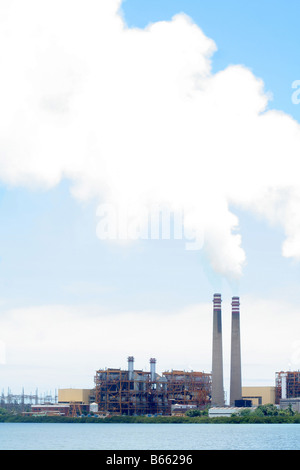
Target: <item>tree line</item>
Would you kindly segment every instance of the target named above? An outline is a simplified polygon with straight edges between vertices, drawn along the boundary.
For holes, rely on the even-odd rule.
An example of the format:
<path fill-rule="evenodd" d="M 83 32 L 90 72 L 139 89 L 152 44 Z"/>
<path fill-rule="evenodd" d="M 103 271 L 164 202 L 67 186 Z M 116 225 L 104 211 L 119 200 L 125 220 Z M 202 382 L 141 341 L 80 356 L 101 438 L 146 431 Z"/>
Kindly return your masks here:
<path fill-rule="evenodd" d="M 213 417 L 208 417 L 208 410 L 189 410 L 182 416 L 110 416 L 103 418 L 99 418 L 95 416 L 67 417 L 69 416 L 36 416 L 24 415 L 14 412 L 5 410 L 0 408 L 0 422 L 45 423 L 196 423 L 235 423 L 239 424 L 244 423 L 300 423 L 300 414 L 293 411 L 291 407 L 285 410 L 282 410 L 271 404 L 258 406 L 256 409 L 247 408 L 243 409 L 239 414 L 233 414 L 229 417 L 225 416 Z"/>

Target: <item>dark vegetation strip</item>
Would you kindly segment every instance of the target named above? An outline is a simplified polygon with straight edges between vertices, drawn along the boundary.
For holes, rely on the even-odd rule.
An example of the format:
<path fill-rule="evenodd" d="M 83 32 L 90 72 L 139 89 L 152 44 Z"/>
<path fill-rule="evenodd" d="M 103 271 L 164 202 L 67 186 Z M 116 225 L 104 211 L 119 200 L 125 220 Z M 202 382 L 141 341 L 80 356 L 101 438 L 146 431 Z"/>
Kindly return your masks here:
<path fill-rule="evenodd" d="M 113 416 L 105 418 L 89 417 L 86 416 L 82 417 L 46 416 L 25 416 L 14 414 L 10 415 L 6 414 L 0 414 L 0 422 L 13 423 L 154 423 L 173 423 L 171 424 L 185 423 L 189 424 L 193 423 L 197 424 L 218 423 L 234 423 L 238 424 L 249 423 L 249 424 L 256 423 L 260 424 L 265 423 L 300 423 L 300 414 L 296 414 L 292 416 L 283 415 L 275 416 L 258 416 L 252 415 L 244 416 L 216 417 L 210 418 L 206 416 L 193 417 L 183 416 L 160 416 L 156 417 L 138 416 Z"/>

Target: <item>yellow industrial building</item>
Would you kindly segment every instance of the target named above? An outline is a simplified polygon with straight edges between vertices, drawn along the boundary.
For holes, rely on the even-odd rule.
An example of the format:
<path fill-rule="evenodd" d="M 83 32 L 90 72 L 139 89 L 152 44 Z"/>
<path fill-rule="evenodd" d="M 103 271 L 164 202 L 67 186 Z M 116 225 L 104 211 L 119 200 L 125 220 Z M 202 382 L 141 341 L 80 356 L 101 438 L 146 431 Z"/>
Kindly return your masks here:
<path fill-rule="evenodd" d="M 272 386 L 249 386 L 245 387 L 242 387 L 242 396 L 243 400 L 252 400 L 252 406 L 256 406 L 268 404 L 275 404 L 276 388 Z M 70 388 L 66 389 L 58 389 L 58 403 L 61 404 L 75 403 L 85 405 L 89 404 L 94 401 L 95 389 L 79 389 Z"/>
<path fill-rule="evenodd" d="M 93 390 L 87 389 L 77 389 L 70 388 L 66 389 L 59 389 L 58 392 L 58 403 L 68 403 L 89 404 L 90 402 L 90 397 L 93 392 Z"/>
<path fill-rule="evenodd" d="M 245 400 L 252 400 L 252 406 L 256 406 L 268 404 L 275 404 L 275 386 L 259 386 L 261 387 L 253 386 L 249 386 L 245 387 L 242 387 L 242 398 Z"/>

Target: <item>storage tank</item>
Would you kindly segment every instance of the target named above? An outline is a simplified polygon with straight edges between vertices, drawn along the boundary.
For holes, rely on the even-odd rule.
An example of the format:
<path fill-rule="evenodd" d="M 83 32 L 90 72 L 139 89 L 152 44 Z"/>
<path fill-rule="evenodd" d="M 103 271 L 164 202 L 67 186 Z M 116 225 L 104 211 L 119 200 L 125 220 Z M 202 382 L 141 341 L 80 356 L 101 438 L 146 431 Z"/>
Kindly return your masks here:
<path fill-rule="evenodd" d="M 94 403 L 91 403 L 89 407 L 89 411 L 93 413 L 97 413 L 98 411 L 98 404 L 96 402 L 92 402 Z"/>

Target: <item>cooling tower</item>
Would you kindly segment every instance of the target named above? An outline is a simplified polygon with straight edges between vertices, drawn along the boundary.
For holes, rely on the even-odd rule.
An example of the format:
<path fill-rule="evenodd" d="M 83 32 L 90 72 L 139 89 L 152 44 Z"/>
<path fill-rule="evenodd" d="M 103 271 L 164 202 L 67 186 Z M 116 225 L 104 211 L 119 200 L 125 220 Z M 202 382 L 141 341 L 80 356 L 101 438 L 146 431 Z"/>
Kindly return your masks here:
<path fill-rule="evenodd" d="M 222 329 L 221 306 L 221 294 L 214 294 L 213 303 L 213 338 L 212 361 L 212 393 L 211 402 L 212 406 L 224 406 L 225 402 L 224 401 L 223 373 L 223 364 L 222 341 Z"/>
<path fill-rule="evenodd" d="M 240 312 L 239 305 L 240 307 L 239 297 L 232 297 L 232 319 L 231 342 L 231 362 L 230 385 L 230 405 L 235 405 L 235 401 L 243 399 L 242 398 L 241 367 L 241 359 L 240 336 Z"/>

